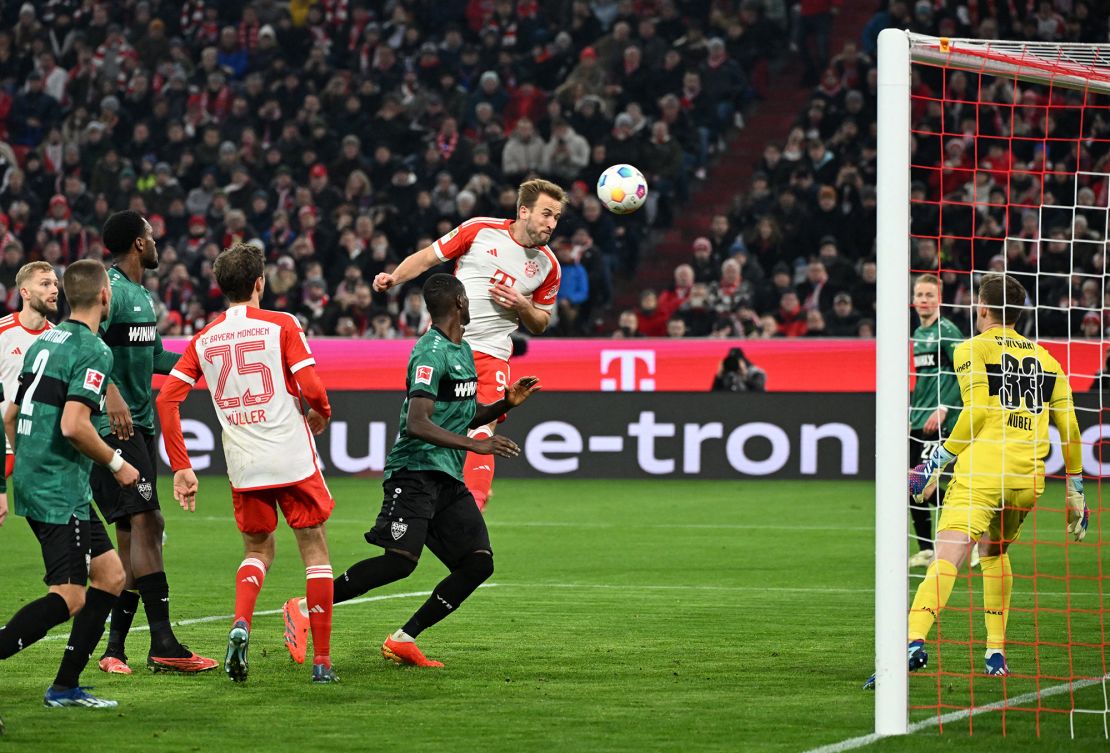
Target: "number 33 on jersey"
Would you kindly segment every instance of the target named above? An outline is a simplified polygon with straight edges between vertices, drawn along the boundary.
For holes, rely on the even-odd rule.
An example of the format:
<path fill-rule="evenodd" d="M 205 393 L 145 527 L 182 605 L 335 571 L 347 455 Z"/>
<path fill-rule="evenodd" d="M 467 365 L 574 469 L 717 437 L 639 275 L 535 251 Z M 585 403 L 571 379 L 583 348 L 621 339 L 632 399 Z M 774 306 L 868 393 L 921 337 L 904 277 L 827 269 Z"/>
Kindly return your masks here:
<path fill-rule="evenodd" d="M 1057 361 L 1041 346 L 1006 328 L 994 328 L 958 345 L 953 354 L 965 411 L 970 409 L 977 420 L 972 428 L 974 439 L 966 450 L 961 451 L 954 472 L 968 483 L 986 487 L 1029 488 L 1044 472 L 1043 460 L 1050 449 L 1048 427 L 1052 411 L 1071 411 L 1073 400 L 1067 378 Z M 953 433 L 949 446 L 959 438 Z"/>
<path fill-rule="evenodd" d="M 300 394 L 293 374 L 316 363 L 299 324 L 291 315 L 236 304 L 195 336 L 170 374 L 191 387 L 203 376 L 211 393 L 223 431 L 223 443 L 231 485 L 236 491 L 292 484 L 311 476 L 317 471 L 315 443 L 300 408 Z"/>

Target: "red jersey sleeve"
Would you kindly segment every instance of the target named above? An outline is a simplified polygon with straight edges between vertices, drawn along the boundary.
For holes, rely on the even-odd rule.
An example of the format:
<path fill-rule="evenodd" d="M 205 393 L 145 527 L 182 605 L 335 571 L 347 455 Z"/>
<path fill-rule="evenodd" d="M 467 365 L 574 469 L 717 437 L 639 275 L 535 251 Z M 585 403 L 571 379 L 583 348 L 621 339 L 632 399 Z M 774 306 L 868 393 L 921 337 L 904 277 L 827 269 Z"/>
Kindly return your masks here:
<path fill-rule="evenodd" d="M 547 251 L 553 266 L 541 285 L 532 293 L 532 301 L 537 308 L 546 311 L 552 310 L 556 303 L 561 280 L 561 268 L 554 256 Z"/>
<path fill-rule="evenodd" d="M 330 418 L 332 412 L 326 391 L 314 367 L 309 366 L 298 371 L 295 378 L 302 395 L 310 407 L 325 418 Z"/>
<path fill-rule="evenodd" d="M 283 362 L 289 373 L 293 375 L 302 395 L 311 407 L 326 418 L 330 417 L 331 410 L 325 388 L 315 371 L 315 360 L 308 345 L 306 337 L 297 320 L 292 317 L 285 317 L 282 326 L 281 345 Z"/>
<path fill-rule="evenodd" d="M 443 262 L 456 259 L 468 251 L 478 232 L 483 227 L 482 223 L 470 221 L 459 226 L 434 242 L 432 246 L 438 258 Z"/>
<path fill-rule="evenodd" d="M 281 346 L 283 363 L 290 373 L 295 375 L 299 370 L 307 366 L 315 365 L 315 360 L 312 354 L 303 331 L 294 317 L 283 317 L 281 328 Z"/>
<path fill-rule="evenodd" d="M 162 429 L 166 451 L 171 467 L 175 472 L 191 466 L 184 442 L 180 416 L 180 403 L 186 398 L 192 387 L 201 376 L 194 338 L 174 367 L 160 389 L 156 402 L 156 406 Z"/>

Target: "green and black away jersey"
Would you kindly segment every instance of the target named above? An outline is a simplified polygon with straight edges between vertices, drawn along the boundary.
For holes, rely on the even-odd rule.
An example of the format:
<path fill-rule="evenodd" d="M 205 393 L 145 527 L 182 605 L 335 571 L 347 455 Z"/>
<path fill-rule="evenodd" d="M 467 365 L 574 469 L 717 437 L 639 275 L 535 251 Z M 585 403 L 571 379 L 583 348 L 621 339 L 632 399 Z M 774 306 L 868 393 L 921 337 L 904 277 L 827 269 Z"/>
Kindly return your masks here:
<path fill-rule="evenodd" d="M 154 432 L 154 412 L 152 402 L 152 378 L 154 373 L 168 374 L 181 355 L 164 349 L 157 328 L 157 318 L 153 300 L 146 288 L 132 281 L 117 267 L 112 267 L 108 272 L 113 295 L 108 318 L 101 325 L 101 336 L 111 349 L 114 359 L 111 382 L 116 385 L 129 408 L 134 426 L 150 434 Z M 103 435 L 110 433 L 107 416 L 103 414 L 98 425 L 99 432 Z"/>
<path fill-rule="evenodd" d="M 941 427 L 943 435 L 947 436 L 958 419 L 962 403 L 960 388 L 955 372 L 953 355 L 956 346 L 966 338 L 956 325 L 943 317 L 939 317 L 932 325 L 918 327 L 913 334 L 913 362 L 916 379 L 910 402 L 910 430 L 918 430 L 923 428 L 930 415 L 940 406 L 946 406 L 948 410 Z"/>
<path fill-rule="evenodd" d="M 67 321 L 41 335 L 26 352 L 16 401 L 18 409 L 15 449 L 17 459 L 13 476 L 16 513 L 44 523 L 65 524 L 74 516 L 87 521 L 91 496 L 89 476 L 93 461 L 79 451 L 62 434 L 60 423 L 65 404 L 71 400 L 87 404 L 95 415 L 103 410 L 103 399 L 113 364 L 113 356 L 108 346 L 83 323 Z"/>
<path fill-rule="evenodd" d="M 407 394 L 401 410 L 398 438 L 388 457 L 384 473 L 385 478 L 402 469 L 413 471 L 440 471 L 462 481 L 465 452 L 441 447 L 407 436 L 406 429 L 409 400 L 414 397 L 425 397 L 435 400 L 432 422 L 455 434 L 466 435 L 476 410 L 477 377 L 472 350 L 466 342 L 457 345 L 433 326 L 414 346 L 408 366 L 406 390 Z"/>

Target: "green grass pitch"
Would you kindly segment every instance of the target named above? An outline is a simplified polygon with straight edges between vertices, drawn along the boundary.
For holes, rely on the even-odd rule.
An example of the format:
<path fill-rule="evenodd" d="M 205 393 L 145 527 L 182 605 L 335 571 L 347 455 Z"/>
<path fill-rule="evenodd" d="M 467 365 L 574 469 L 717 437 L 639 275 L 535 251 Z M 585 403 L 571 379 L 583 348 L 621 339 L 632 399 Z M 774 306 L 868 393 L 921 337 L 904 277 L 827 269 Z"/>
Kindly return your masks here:
<path fill-rule="evenodd" d="M 864 482 L 499 480 L 487 515 L 496 554 L 496 574 L 458 612 L 420 637 L 423 650 L 448 665 L 442 670 L 403 669 L 383 660 L 377 651 L 385 634 L 402 624 L 446 571 L 427 553 L 413 577 L 371 594 L 381 599 L 336 607 L 332 653 L 342 684 L 313 687 L 308 668 L 292 664 L 282 644 L 279 609 L 285 598 L 303 592 L 303 570 L 289 529 L 279 528 L 278 557 L 260 598 L 252 638 L 249 683 L 234 686 L 221 671 L 198 677 L 152 675 L 142 668 L 148 635 L 134 631 L 128 647 L 137 673 L 131 678 L 104 676 L 92 666 L 82 680 L 121 704 L 118 710 L 44 709 L 40 697 L 53 676 L 68 627 L 0 665 L 0 710 L 9 730 L 0 740 L 2 751 L 390 751 L 804 751 L 871 732 L 873 695 L 860 689 L 872 665 L 873 487 Z M 222 659 L 233 600 L 233 574 L 242 556 L 225 480 L 205 477 L 195 515 L 176 509 L 163 478 L 168 534 L 166 558 L 177 634 L 196 651 Z M 1076 716 L 1076 742 L 1068 738 L 1068 714 L 1042 713 L 1039 741 L 1031 713 L 1009 712 L 1001 741 L 1002 714 L 988 713 L 953 723 L 863 747 L 867 751 L 966 750 L 1106 750 L 1101 715 Z M 1098 647 L 1071 651 L 1076 675 L 1100 671 L 1103 651 L 1101 580 L 1070 581 L 1072 614 L 1068 620 L 1063 573 L 1099 575 L 1096 551 L 1037 547 L 1039 624 L 1041 640 L 1095 642 Z M 335 571 L 376 552 L 362 538 L 380 504 L 380 483 L 371 479 L 331 481 L 338 504 L 328 531 Z M 42 593 L 39 548 L 22 520 L 13 517 L 1 530 L 0 620 Z M 942 677 L 912 677 L 912 702 L 935 703 L 939 681 L 945 702 L 965 706 L 969 695 L 968 667 L 981 665 L 981 649 L 946 643 L 941 648 Z M 968 612 L 967 582 L 962 582 L 941 627 L 944 637 L 982 636 L 982 616 Z M 1067 673 L 1067 649 L 1040 646 L 1041 673 Z M 1036 518 L 1038 539 L 1063 543 L 1062 523 L 1046 512 Z M 976 676 L 973 688 L 979 706 L 1001 698 L 1001 683 Z M 1013 671 L 1028 675 L 1036 662 L 1033 647 L 1015 646 L 1009 656 Z M 1030 640 L 1034 615 L 1016 610 L 1009 625 L 1012 638 Z M 1018 577 L 1013 606 L 1030 608 L 1034 581 Z M 1013 565 L 1019 576 L 1032 573 L 1030 546 L 1016 548 Z M 1102 709 L 1102 688 L 1077 691 L 1079 706 Z M 1036 690 L 1033 679 L 1008 679 L 1010 697 Z M 1067 708 L 1067 693 L 1043 698 L 1042 705 Z M 935 712 L 915 711 L 913 720 L 935 717 Z M 1045 678 L 1041 690 L 1060 684 Z"/>

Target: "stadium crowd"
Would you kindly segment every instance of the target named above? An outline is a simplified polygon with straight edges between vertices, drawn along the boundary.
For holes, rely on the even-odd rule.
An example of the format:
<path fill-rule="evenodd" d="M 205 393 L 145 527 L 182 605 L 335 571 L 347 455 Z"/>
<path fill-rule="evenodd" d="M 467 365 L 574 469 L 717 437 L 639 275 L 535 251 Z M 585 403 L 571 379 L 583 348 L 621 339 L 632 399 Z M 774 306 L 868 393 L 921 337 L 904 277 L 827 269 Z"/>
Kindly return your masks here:
<path fill-rule="evenodd" d="M 1110 6 L 1076 0 L 981 4 L 954 0 L 891 0 L 881 4 L 858 38 L 827 60 L 820 56 L 828 41 L 800 35 L 828 34 L 824 21 L 797 26 L 808 77 L 811 65 L 823 72 L 806 105 L 782 141 L 768 144 L 747 188 L 738 195 L 731 213 L 713 217 L 703 236 L 692 240 L 690 258 L 674 269 L 674 285 L 663 291 L 644 290 L 638 308 L 622 312 L 616 336 L 712 335 L 734 337 L 873 336 L 875 328 L 875 285 L 877 36 L 886 27 L 942 36 L 1056 42 L 1110 42 Z M 912 269 L 943 273 L 945 315 L 968 328 L 972 271 L 1005 270 L 1022 276 L 1033 303 L 1056 308 L 1026 319 L 1038 336 L 1098 337 L 1104 324 L 1103 243 L 1107 214 L 1107 179 L 1084 177 L 1077 196 L 1073 171 L 1110 172 L 1110 121 L 1098 111 L 1083 122 L 1084 145 L 1079 153 L 1079 114 L 1085 93 L 1023 83 L 1014 100 L 1013 80 L 986 78 L 980 93 L 975 74 L 917 67 L 913 84 L 914 152 Z M 1090 210 L 1039 210 L 1043 175 L 1046 203 L 1088 206 Z M 838 3 L 802 3 L 802 8 L 833 11 Z M 1107 106 L 1107 99 L 1088 92 L 1086 103 Z M 968 103 L 980 96 L 990 103 L 978 108 Z M 1071 141 L 1052 137 L 1072 133 Z M 1011 110 L 1016 115 L 1010 140 Z"/>
<path fill-rule="evenodd" d="M 569 188 L 570 202 L 552 245 L 565 266 L 558 334 L 585 334 L 610 300 L 612 273 L 634 274 L 641 245 L 651 225 L 666 224 L 732 128 L 742 123 L 741 109 L 753 95 L 752 78 L 779 36 L 757 0 L 721 3 L 639 0 L 543 2 L 521 0 L 362 2 L 358 0 L 221 2 L 53 1 L 3 5 L 0 29 L 0 275 L 6 308 L 19 307 L 14 272 L 27 260 L 43 259 L 61 268 L 74 259 L 104 255 L 98 232 L 109 213 L 129 206 L 151 219 L 162 260 L 145 283 L 164 310 L 162 333 L 189 335 L 221 309 L 224 301 L 211 272 L 216 253 L 238 240 L 259 242 L 268 259 L 266 306 L 297 314 L 309 333 L 383 338 L 417 333 L 428 321 L 417 294 L 371 295 L 371 278 L 473 215 L 515 216 L 515 186 L 530 173 L 553 178 Z M 618 224 L 592 196 L 600 170 L 617 161 L 638 165 L 652 184 L 652 202 L 646 211 Z"/>
<path fill-rule="evenodd" d="M 512 216 L 517 182 L 538 173 L 568 186 L 570 202 L 552 244 L 564 271 L 554 335 L 597 335 L 618 273 L 632 279 L 651 228 L 665 227 L 707 173 L 748 102 L 767 93 L 768 64 L 788 40 L 817 86 L 785 138 L 767 145 L 748 186 L 737 192 L 731 213 L 714 216 L 665 291 L 643 290 L 637 308 L 621 312 L 614 336 L 728 337 L 871 336 L 874 332 L 876 39 L 888 26 L 939 35 L 1055 41 L 1106 41 L 1108 9 L 1077 0 L 984 4 L 951 0 L 883 1 L 859 38 L 830 56 L 829 35 L 840 0 L 800 0 L 791 13 L 777 0 L 572 0 L 538 3 L 533 0 L 252 2 L 49 2 L 4 5 L 0 35 L 0 282 L 6 308 L 18 307 L 13 274 L 27 260 L 44 259 L 62 268 L 73 259 L 104 254 L 97 233 L 108 213 L 129 206 L 149 216 L 163 256 L 145 282 L 163 309 L 162 333 L 190 335 L 223 306 L 210 266 L 219 250 L 238 240 L 255 240 L 267 253 L 267 306 L 296 313 L 311 334 L 383 338 L 415 334 L 429 321 L 411 286 L 387 296 L 371 294 L 371 278 L 473 215 Z M 915 139 L 914 226 L 915 240 L 914 268 L 944 270 L 946 304 L 966 305 L 970 269 L 1047 270 L 1073 228 L 998 204 L 1017 204 L 1041 183 L 1025 174 L 1008 196 L 1007 173 L 1046 164 L 1045 149 L 1017 149 L 1001 137 L 975 155 L 970 136 Z M 604 212 L 591 190 L 602 168 L 621 161 L 639 165 L 651 184 L 650 204 L 629 219 Z M 967 133 L 972 108 L 926 102 L 943 90 L 940 73 L 914 81 L 916 128 L 947 123 L 945 133 Z M 1091 280 L 1039 278 L 1030 293 L 1054 306 L 1090 305 L 1099 295 Z M 1046 333 L 1092 334 L 1094 320 L 1080 309 L 1045 318 Z M 1030 86 L 1022 100 L 1027 129 L 1049 102 L 1042 90 Z M 975 76 L 952 72 L 947 93 L 975 92 Z M 1048 155 L 1059 164 L 1075 163 L 1074 148 L 1058 141 Z M 1061 114 L 1081 96 L 1060 91 L 1050 104 Z M 1008 122 L 1003 105 L 991 108 L 991 124 Z M 1088 150 L 1093 167 L 1106 152 L 1098 143 Z M 936 216 L 943 198 L 947 228 L 940 234 Z M 1081 232 L 1099 241 L 1094 216 Z M 1067 178 L 1047 177 L 1062 196 Z"/>

